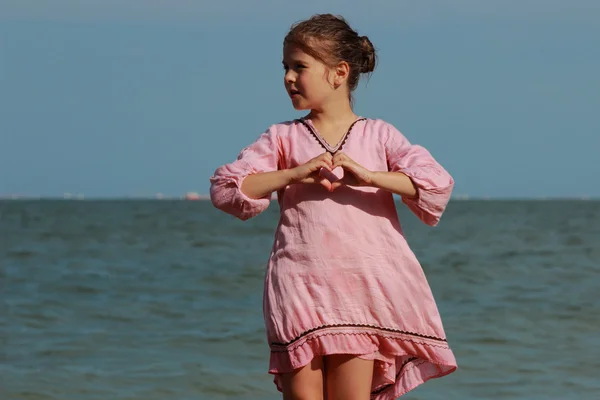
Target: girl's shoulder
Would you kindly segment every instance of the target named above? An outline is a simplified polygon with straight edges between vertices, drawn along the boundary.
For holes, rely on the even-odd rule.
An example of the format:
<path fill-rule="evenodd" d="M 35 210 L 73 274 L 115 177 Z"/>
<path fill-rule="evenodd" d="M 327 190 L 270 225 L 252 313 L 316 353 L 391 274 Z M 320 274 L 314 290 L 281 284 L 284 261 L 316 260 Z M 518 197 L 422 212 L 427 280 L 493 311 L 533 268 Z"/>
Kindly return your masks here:
<path fill-rule="evenodd" d="M 365 128 L 375 133 L 383 135 L 388 133 L 391 129 L 396 129 L 392 124 L 382 119 L 378 118 L 371 118 L 365 117 Z"/>
<path fill-rule="evenodd" d="M 389 142 L 404 142 L 408 141 L 404 134 L 393 124 L 389 122 L 382 119 L 367 119 L 368 121 L 367 125 L 370 132 L 374 134 L 378 139 L 386 143 Z"/>
<path fill-rule="evenodd" d="M 365 120 L 364 134 L 369 136 L 372 140 L 387 144 L 391 140 L 405 140 L 404 135 L 391 123 L 385 120 L 378 118 L 364 118 Z"/>
<path fill-rule="evenodd" d="M 288 134 L 295 129 L 296 129 L 296 126 L 300 123 L 299 120 L 288 120 L 286 121 L 278 122 L 271 125 L 268 130 L 272 132 L 274 134 L 280 135 L 284 135 Z"/>

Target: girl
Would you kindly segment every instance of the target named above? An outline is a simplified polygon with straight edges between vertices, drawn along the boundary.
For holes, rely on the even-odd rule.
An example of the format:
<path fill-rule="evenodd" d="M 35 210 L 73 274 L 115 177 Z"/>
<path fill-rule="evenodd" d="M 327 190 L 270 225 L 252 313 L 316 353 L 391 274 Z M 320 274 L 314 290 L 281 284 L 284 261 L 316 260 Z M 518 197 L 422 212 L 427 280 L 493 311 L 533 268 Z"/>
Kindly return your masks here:
<path fill-rule="evenodd" d="M 280 218 L 266 271 L 263 309 L 270 352 L 270 372 L 284 399 L 394 399 L 430 379 L 447 375 L 456 369 L 455 357 L 447 342 L 435 302 L 421 267 L 407 243 L 398 220 L 393 193 L 402 196 L 402 200 L 426 225 L 436 225 L 449 200 L 454 181 L 424 147 L 413 145 L 393 126 L 381 120 L 358 117 L 353 111 L 351 93 L 356 87 L 361 73 L 370 73 L 375 69 L 376 55 L 370 40 L 351 29 L 343 18 L 330 15 L 317 15 L 293 26 L 285 38 L 283 50 L 284 84 L 295 110 L 311 110 L 305 118 L 273 125 L 250 146 L 242 150 L 236 161 L 218 168 L 211 179 L 211 200 L 216 207 L 243 220 L 256 216 L 268 207 L 272 193 L 277 191 L 280 210 Z"/>

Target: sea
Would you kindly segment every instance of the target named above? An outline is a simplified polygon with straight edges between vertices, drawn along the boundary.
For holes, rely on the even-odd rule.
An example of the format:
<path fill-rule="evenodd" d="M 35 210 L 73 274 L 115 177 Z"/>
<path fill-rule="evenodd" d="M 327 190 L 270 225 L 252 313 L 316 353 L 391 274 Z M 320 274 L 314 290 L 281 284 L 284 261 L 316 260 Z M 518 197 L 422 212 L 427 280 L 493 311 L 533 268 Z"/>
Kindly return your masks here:
<path fill-rule="evenodd" d="M 281 398 L 267 372 L 269 355 L 262 317 L 262 288 L 265 268 L 279 214 L 276 201 L 262 214 L 244 223 L 215 209 L 209 201 L 153 200 L 0 200 L 0 400 L 185 400 L 208 399 L 274 400 Z M 544 400 L 555 399 L 600 400 L 600 200 L 452 200 L 438 227 L 427 227 L 398 202 L 399 214 L 407 239 L 421 263 L 435 297 L 449 342 L 460 366 L 454 374 L 427 382 L 401 398 L 426 400 L 511 399 Z"/>

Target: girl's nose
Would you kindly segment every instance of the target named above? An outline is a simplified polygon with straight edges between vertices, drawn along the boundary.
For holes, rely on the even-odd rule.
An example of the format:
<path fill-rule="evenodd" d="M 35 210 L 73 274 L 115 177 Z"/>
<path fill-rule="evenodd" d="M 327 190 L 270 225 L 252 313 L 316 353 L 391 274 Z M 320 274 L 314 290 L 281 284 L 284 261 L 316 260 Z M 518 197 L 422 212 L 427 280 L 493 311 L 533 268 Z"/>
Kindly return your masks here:
<path fill-rule="evenodd" d="M 295 81 L 295 77 L 293 73 L 293 71 L 288 70 L 285 75 L 284 78 L 285 82 L 288 83 L 292 83 Z"/>

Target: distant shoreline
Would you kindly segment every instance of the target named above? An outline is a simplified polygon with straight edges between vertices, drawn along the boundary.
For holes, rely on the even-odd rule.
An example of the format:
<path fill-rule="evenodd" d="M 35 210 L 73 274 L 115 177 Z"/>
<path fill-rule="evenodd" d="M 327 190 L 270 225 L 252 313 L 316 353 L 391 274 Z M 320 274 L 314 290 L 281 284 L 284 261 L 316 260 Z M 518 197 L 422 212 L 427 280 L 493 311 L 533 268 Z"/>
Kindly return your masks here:
<path fill-rule="evenodd" d="M 171 197 L 165 196 L 160 198 L 152 197 L 135 197 L 131 196 L 113 197 L 103 197 L 67 198 L 56 196 L 15 196 L 11 197 L 7 196 L 0 196 L 0 202 L 23 201 L 71 201 L 75 202 L 88 201 L 155 201 L 159 202 L 172 201 L 176 201 L 193 202 L 198 201 L 203 202 L 210 201 L 210 196 L 205 196 L 195 199 L 190 199 L 183 197 Z M 516 197 L 474 197 L 457 196 L 450 199 L 451 202 L 490 201 L 600 201 L 600 197 L 583 196 L 581 197 Z M 276 196 L 270 200 L 277 201 Z M 400 200 L 399 195 L 395 200 Z"/>

